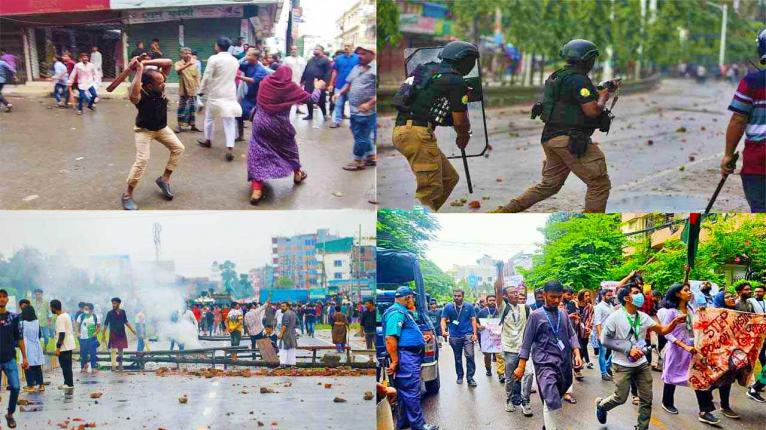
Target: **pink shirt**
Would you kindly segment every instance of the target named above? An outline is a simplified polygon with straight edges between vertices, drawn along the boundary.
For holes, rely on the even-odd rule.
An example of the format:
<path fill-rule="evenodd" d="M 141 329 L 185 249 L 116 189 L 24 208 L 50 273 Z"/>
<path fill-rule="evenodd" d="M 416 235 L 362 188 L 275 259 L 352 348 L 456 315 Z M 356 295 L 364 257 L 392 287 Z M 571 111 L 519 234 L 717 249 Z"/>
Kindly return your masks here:
<path fill-rule="evenodd" d="M 72 85 L 76 77 L 79 90 L 86 90 L 95 85 L 97 78 L 96 74 L 97 72 L 96 68 L 93 63 L 87 63 L 78 62 L 75 66 L 69 78 L 69 85 Z"/>

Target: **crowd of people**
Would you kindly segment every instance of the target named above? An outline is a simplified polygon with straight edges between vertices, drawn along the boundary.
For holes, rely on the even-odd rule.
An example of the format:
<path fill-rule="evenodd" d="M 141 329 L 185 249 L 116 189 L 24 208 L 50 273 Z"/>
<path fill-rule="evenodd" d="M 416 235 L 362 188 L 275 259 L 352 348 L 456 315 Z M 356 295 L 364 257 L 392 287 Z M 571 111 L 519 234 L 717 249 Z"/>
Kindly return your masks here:
<path fill-rule="evenodd" d="M 692 292 L 689 281 L 674 284 L 663 294 L 646 284 L 639 273 L 633 272 L 612 288 L 574 290 L 558 281 L 551 281 L 534 291 L 534 300 L 528 303 L 525 286 L 504 288 L 502 275 L 495 282 L 495 295 L 480 298 L 475 304 L 464 302 L 464 291 L 454 290 L 453 301 L 440 308 L 433 300 L 428 313 L 437 335 L 443 337 L 453 349 L 457 383 L 477 387 L 475 345 L 480 344 L 484 318 L 499 318 L 502 353 L 483 353 L 486 376 L 492 376 L 494 362 L 498 381 L 506 386 L 505 410 L 511 414 L 519 408 L 524 416 L 532 417 L 531 394 L 537 391 L 543 404 L 544 429 L 564 429 L 563 403 L 577 404 L 577 382 L 587 377 L 584 369 L 598 369 L 604 385 L 605 396 L 595 399 L 595 412 L 598 422 L 606 424 L 609 411 L 631 400 L 638 408 L 637 430 L 647 429 L 652 415 L 653 393 L 652 388 L 653 372 L 658 372 L 663 385 L 661 407 L 668 414 L 689 413 L 675 408 L 674 397 L 677 386 L 688 386 L 688 372 L 693 355 L 701 353 L 694 346 L 693 324 L 697 307 L 713 307 L 760 314 L 766 313 L 763 285 L 740 280 L 733 288 L 712 294 L 712 283 L 703 281 L 697 293 Z M 698 406 L 697 417 L 700 422 L 714 426 L 723 423 L 712 400 L 714 391 L 719 392 L 721 415 L 727 419 L 740 419 L 730 402 L 732 382 L 713 389 L 694 391 Z M 763 396 L 766 373 L 763 369 L 746 391 L 747 397 L 759 403 L 766 402 Z M 762 367 L 766 363 L 766 347 L 761 346 L 759 358 Z"/>
<path fill-rule="evenodd" d="M 81 372 L 95 374 L 100 370 L 97 353 L 103 342 L 110 354 L 110 370 L 123 371 L 124 352 L 129 348 L 128 330 L 136 339 L 136 352 L 149 351 L 150 333 L 156 333 L 162 322 L 147 316 L 144 308 L 137 304 L 135 317 L 129 318 L 118 296 L 110 299 L 111 308 L 104 314 L 101 308 L 89 302 L 79 302 L 75 313 L 68 313 L 61 300 L 45 298 L 43 289 L 36 289 L 31 298 L 18 300 L 18 313 L 8 311 L 8 292 L 0 289 L 0 369 L 6 376 L 11 394 L 6 419 L 9 427 L 15 428 L 14 414 L 21 389 L 18 369 L 20 364 L 26 380 L 25 392 L 44 392 L 47 387 L 42 377 L 45 351 L 56 354 L 64 382 L 59 388 L 69 394 L 74 390 L 73 367 L 73 353 L 78 352 Z M 297 338 L 301 335 L 314 337 L 316 324 L 331 324 L 331 336 L 337 352 L 344 352 L 348 345 L 351 323 L 360 323 L 360 335 L 364 336 L 369 350 L 374 347 L 376 310 L 372 299 L 361 304 L 339 296 L 338 300 L 317 301 L 312 303 L 271 302 L 204 306 L 188 305 L 183 310 L 170 313 L 170 327 L 195 327 L 190 333 L 182 333 L 183 329 L 169 331 L 168 339 L 171 352 L 176 346 L 183 351 L 185 340 L 200 336 L 225 335 L 231 337 L 231 346 L 238 346 L 245 335 L 250 339 L 253 359 L 257 349 L 265 361 L 278 361 L 284 367 L 296 365 Z M 20 352 L 21 362 L 17 362 L 17 348 Z M 237 354 L 232 352 L 232 359 L 237 360 Z"/>
<path fill-rule="evenodd" d="M 183 47 L 176 53 L 164 53 L 157 38 L 145 50 L 143 41 L 136 42 L 127 67 L 135 73 L 128 96 L 138 111 L 135 124 L 136 159 L 128 176 L 126 189 L 121 198 L 122 207 L 127 210 L 139 209 L 132 195 L 148 164 L 151 143 L 154 139 L 169 149 L 170 155 L 163 174 L 155 182 L 166 199 L 172 201 L 174 194 L 169 181 L 186 148 L 176 135 L 185 131 L 200 132 L 204 135 L 196 141 L 203 148 L 212 148 L 217 122 L 224 128 L 225 161 L 234 161 L 235 142 L 248 141 L 247 178 L 251 188 L 250 201 L 254 206 L 262 200 L 265 182 L 291 176 L 295 185 L 299 185 L 309 177 L 303 166 L 290 113 L 307 113 L 303 120 L 312 120 L 315 108 L 319 108 L 325 120 L 333 119 L 329 128 L 338 129 L 347 117 L 353 140 L 349 162 L 341 166 L 346 171 L 359 171 L 377 165 L 374 139 L 377 133 L 375 48 L 368 46 L 353 47 L 349 42 L 331 56 L 319 44 L 308 61 L 299 55 L 297 46 L 292 46 L 288 57 L 282 59 L 279 52 L 271 52 L 260 41 L 251 47 L 241 36 L 235 42 L 223 35 L 215 41 L 215 53 L 203 65 L 195 49 Z M 83 51 L 76 56 L 68 51 L 56 56 L 52 69 L 53 95 L 59 108 L 74 106 L 78 115 L 82 115 L 84 106 L 94 112 L 99 99 L 98 90 L 103 78 L 102 55 L 94 45 L 89 52 Z M 172 72 L 178 75 L 178 94 L 175 127 L 169 128 L 167 118 L 168 99 L 165 82 Z M 2 96 L 2 86 L 16 77 L 11 54 L 4 54 L 0 59 L 0 102 L 9 112 L 12 107 Z M 197 113 L 204 111 L 203 126 L 198 128 Z M 246 121 L 252 123 L 251 137 L 245 135 Z"/>

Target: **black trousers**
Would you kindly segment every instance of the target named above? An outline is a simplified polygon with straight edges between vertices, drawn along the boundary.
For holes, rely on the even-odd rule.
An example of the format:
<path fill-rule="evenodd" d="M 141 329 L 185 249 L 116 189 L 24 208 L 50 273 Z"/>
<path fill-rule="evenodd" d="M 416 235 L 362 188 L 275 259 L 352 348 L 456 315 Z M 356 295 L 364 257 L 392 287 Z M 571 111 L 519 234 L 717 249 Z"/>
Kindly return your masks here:
<path fill-rule="evenodd" d="M 321 91 L 319 100 L 317 104 L 325 119 L 327 115 L 326 100 L 326 91 Z M 314 103 L 310 101 L 307 102 L 308 110 L 308 117 L 313 119 L 313 113 Z M 312 90 L 306 90 L 313 93 L 313 88 Z"/>
<path fill-rule="evenodd" d="M 705 412 L 712 412 L 716 410 L 713 400 L 713 395 L 712 390 L 701 391 L 694 389 L 698 404 L 700 413 Z M 662 403 L 667 406 L 674 406 L 674 395 L 676 386 L 674 385 L 665 383 L 663 387 L 663 394 Z M 721 407 L 724 409 L 730 409 L 729 400 L 731 388 L 731 384 L 719 388 L 719 392 L 721 399 Z"/>
<path fill-rule="evenodd" d="M 61 367 L 64 379 L 64 384 L 68 386 L 73 387 L 74 385 L 73 381 L 72 360 L 72 351 L 61 351 L 58 360 Z"/>
<path fill-rule="evenodd" d="M 578 338 L 580 346 L 580 352 L 582 360 L 585 363 L 590 363 L 590 359 L 588 350 L 589 340 L 589 339 Z"/>

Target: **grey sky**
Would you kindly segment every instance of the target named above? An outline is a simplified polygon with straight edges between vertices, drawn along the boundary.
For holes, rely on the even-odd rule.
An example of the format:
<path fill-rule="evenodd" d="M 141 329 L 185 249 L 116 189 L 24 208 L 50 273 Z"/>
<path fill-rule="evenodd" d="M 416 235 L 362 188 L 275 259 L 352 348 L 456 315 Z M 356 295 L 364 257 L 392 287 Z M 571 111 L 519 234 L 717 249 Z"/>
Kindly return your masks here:
<path fill-rule="evenodd" d="M 303 35 L 317 35 L 328 34 L 331 36 L 337 36 L 339 32 L 336 22 L 343 12 L 352 6 L 357 0 L 302 0 L 301 5 L 304 15 L 304 22 L 300 24 L 300 33 Z M 275 34 L 284 35 L 286 31 L 289 3 L 286 2 L 281 16 L 278 23 L 275 28 Z"/>
<path fill-rule="evenodd" d="M 429 242 L 427 256 L 444 270 L 449 270 L 454 265 L 474 264 L 477 259 L 486 254 L 497 259 L 505 259 L 520 251 L 534 252 L 543 241 L 543 235 L 537 230 L 544 226 L 549 214 L 436 214 L 442 229 L 436 234 L 436 240 Z"/>
<path fill-rule="evenodd" d="M 363 237 L 374 236 L 375 216 L 373 211 L 346 210 L 342 211 L 151 211 L 139 213 L 128 213 L 113 211 L 0 211 L 0 253 L 7 257 L 23 246 L 31 246 L 49 254 L 64 250 L 76 266 L 87 268 L 89 257 L 95 255 L 129 255 L 133 261 L 154 260 L 153 224 L 161 223 L 162 259 L 175 259 L 177 273 L 189 276 L 208 276 L 212 261 L 229 259 L 236 263 L 239 272 L 271 262 L 271 237 L 315 232 L 319 228 L 329 228 L 331 232 L 346 236 L 357 236 L 360 223 Z"/>

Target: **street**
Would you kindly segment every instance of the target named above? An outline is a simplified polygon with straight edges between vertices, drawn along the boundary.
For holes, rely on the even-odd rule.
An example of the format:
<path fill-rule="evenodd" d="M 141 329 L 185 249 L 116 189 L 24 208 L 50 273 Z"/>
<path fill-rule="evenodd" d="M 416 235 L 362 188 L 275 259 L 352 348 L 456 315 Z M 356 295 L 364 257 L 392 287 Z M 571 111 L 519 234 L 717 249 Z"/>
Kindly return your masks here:
<path fill-rule="evenodd" d="M 56 109 L 52 98 L 19 97 L 9 96 L 14 112 L 0 114 L 0 157 L 3 161 L 0 174 L 5 179 L 0 194 L 0 207 L 7 209 L 75 209 L 110 210 L 121 209 L 120 197 L 129 171 L 135 159 L 133 127 L 137 109 L 126 99 L 102 99 L 96 106 L 96 112 L 86 111 L 78 117 L 73 109 Z M 375 171 L 371 168 L 358 172 L 346 172 L 341 167 L 352 160 L 353 139 L 346 119 L 342 128 L 330 130 L 317 110 L 314 123 L 302 120 L 303 115 L 293 116 L 302 165 L 309 177 L 303 185 L 295 186 L 291 177 L 267 181 L 263 199 L 257 209 L 294 209 L 375 208 L 368 201 L 374 197 Z M 151 158 L 145 174 L 135 191 L 135 199 L 140 209 L 207 209 L 238 210 L 255 208 L 249 202 L 250 186 L 247 180 L 247 141 L 235 143 L 234 162 L 226 162 L 222 124 L 217 123 L 212 149 L 202 148 L 196 142 L 203 134 L 185 131 L 178 136 L 187 148 L 172 178 L 175 196 L 173 201 L 165 201 L 153 181 L 162 174 L 169 152 L 157 141 L 151 144 Z M 169 94 L 168 125 L 174 128 L 177 97 Z M 197 127 L 202 128 L 205 114 L 197 113 Z M 249 139 L 251 129 L 246 122 L 245 137 Z"/>
<path fill-rule="evenodd" d="M 492 377 L 485 376 L 483 356 L 476 347 L 476 358 L 477 369 L 475 377 L 478 384 L 477 388 L 469 388 L 465 382 L 461 385 L 456 384 L 453 352 L 448 344 L 442 343 L 439 360 L 439 371 L 441 379 L 441 388 L 438 395 L 423 398 L 423 405 L 427 422 L 440 425 L 441 430 L 520 428 L 538 429 L 542 427 L 542 405 L 537 394 L 530 395 L 534 417 L 524 417 L 520 408 L 511 413 L 504 411 L 505 392 L 503 385 L 499 383 L 494 368 Z M 594 401 L 596 397 L 608 397 L 613 391 L 614 383 L 601 381 L 596 360 L 594 369 L 584 369 L 585 380 L 574 382 L 574 396 L 577 401 L 576 405 L 564 403 L 565 417 L 568 423 L 567 429 L 631 430 L 636 423 L 638 406 L 632 405 L 629 397 L 627 403 L 609 412 L 607 425 L 600 425 L 595 416 Z M 696 415 L 698 411 L 695 396 L 689 388 L 678 388 L 675 397 L 675 405 L 680 411 L 679 415 L 672 415 L 662 410 L 660 404 L 662 393 L 661 373 L 652 371 L 654 392 L 651 424 L 650 428 L 661 430 L 685 430 L 711 428 L 698 421 Z M 731 407 L 742 416 L 740 420 L 732 420 L 721 416 L 721 427 L 730 430 L 750 430 L 763 427 L 766 417 L 766 406 L 746 398 L 744 387 L 732 386 Z M 719 397 L 717 392 L 714 396 L 717 408 Z"/>
<path fill-rule="evenodd" d="M 718 165 L 724 149 L 726 128 L 731 115 L 727 108 L 736 88 L 731 83 L 710 80 L 703 86 L 692 80 L 664 79 L 658 88 L 650 93 L 621 96 L 614 109 L 615 118 L 609 136 L 597 131 L 592 137 L 605 154 L 612 185 L 607 212 L 682 212 L 703 210 L 721 178 Z M 440 212 L 471 212 L 466 202 L 478 200 L 482 207 L 475 211 L 486 212 L 501 206 L 540 180 L 543 154 L 539 139 L 543 126 L 541 120 L 530 120 L 530 104 L 487 110 L 487 123 L 492 150 L 488 158 L 470 158 L 469 163 L 474 192 L 469 195 L 461 159 L 451 161 L 462 178 Z M 382 141 L 378 171 L 378 197 L 382 207 L 410 209 L 417 202 L 414 198 L 415 180 L 406 161 L 391 145 L 393 117 L 379 119 Z M 558 194 L 527 209 L 532 212 L 581 211 L 584 205 L 585 184 L 571 174 L 565 185 Z M 726 182 L 713 209 L 717 211 L 749 212 L 740 178 L 732 175 Z M 479 152 L 485 142 L 477 138 L 468 143 L 467 153 Z M 454 143 L 442 138 L 439 145 L 447 154 L 457 153 Z M 472 128 L 480 127 L 478 118 L 473 118 Z"/>
<path fill-rule="evenodd" d="M 119 374 L 104 370 L 95 375 L 80 373 L 77 361 L 74 365 L 75 389 L 72 395 L 63 394 L 57 387 L 62 381 L 60 368 L 46 372 L 45 377 L 50 383 L 45 393 L 21 393 L 20 398 L 25 400 L 15 415 L 19 429 L 64 428 L 77 428 L 79 424 L 96 423 L 96 428 L 117 429 L 222 429 L 237 428 L 300 429 L 352 429 L 363 428 L 374 420 L 375 409 L 372 401 L 364 400 L 365 392 L 372 391 L 374 384 L 372 370 L 357 370 L 358 376 L 303 376 L 299 377 L 254 375 L 249 377 L 224 376 L 210 377 L 169 372 L 163 377 L 150 372 L 127 371 Z M 324 338 L 329 335 L 329 331 L 315 338 L 299 337 L 299 346 L 330 344 Z M 154 350 L 169 348 L 167 342 L 153 342 L 150 347 Z M 223 346 L 221 342 L 202 341 L 202 347 Z M 199 370 L 205 366 L 185 365 L 182 369 Z M 251 369 L 254 373 L 259 369 L 240 367 L 229 367 L 229 369 Z M 98 398 L 91 398 L 91 394 L 97 392 L 104 393 Z M 188 402 L 182 404 L 179 398 L 185 395 Z M 343 402 L 334 401 L 336 397 L 347 400 Z M 174 369 L 174 365 L 163 364 L 167 368 Z M 272 391 L 263 394 L 262 387 Z M 150 368 L 156 370 L 159 366 L 153 364 Z M 249 339 L 241 344 L 249 346 Z M 312 413 L 295 413 L 299 410 Z M 358 340 L 351 345 L 358 347 Z M 7 394 L 2 399 L 7 402 Z"/>

